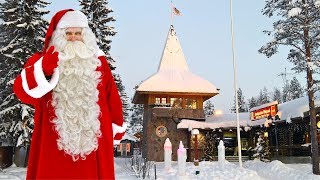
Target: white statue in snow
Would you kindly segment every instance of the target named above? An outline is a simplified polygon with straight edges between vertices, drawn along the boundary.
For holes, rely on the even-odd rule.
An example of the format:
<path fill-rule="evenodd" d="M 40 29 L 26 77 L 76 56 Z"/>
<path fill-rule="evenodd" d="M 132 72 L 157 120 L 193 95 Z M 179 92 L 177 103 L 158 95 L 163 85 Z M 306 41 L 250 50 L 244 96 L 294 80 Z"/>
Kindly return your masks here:
<path fill-rule="evenodd" d="M 172 149 L 172 145 L 169 139 L 170 138 L 167 138 L 164 145 L 164 160 L 165 168 L 163 168 L 167 171 L 169 171 L 171 168 L 171 163 Z"/>

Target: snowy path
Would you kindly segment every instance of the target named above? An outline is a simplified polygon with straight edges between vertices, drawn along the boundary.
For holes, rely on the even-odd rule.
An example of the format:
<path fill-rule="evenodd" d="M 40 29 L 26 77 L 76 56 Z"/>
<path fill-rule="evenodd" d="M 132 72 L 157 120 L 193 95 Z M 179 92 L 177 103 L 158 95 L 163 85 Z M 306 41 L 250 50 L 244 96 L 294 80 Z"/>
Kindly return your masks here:
<path fill-rule="evenodd" d="M 240 168 L 236 164 L 227 162 L 223 164 L 219 164 L 218 162 L 201 162 L 199 167 L 200 173 L 199 175 L 195 175 L 195 166 L 191 163 L 187 163 L 187 172 L 186 176 L 176 176 L 177 170 L 177 163 L 175 162 L 172 163 L 172 170 L 168 172 L 164 170 L 164 163 L 156 163 L 157 173 L 157 180 L 174 180 L 178 179 L 185 180 L 198 179 L 205 180 L 210 179 L 227 180 L 231 179 L 238 180 L 263 180 L 267 179 L 278 180 L 320 180 L 320 176 L 312 175 L 311 164 L 284 164 L 279 161 L 273 161 L 270 163 L 265 163 L 258 161 L 248 161 L 243 164 L 244 168 Z M 122 180 L 126 180 L 143 179 L 136 177 L 129 167 L 129 160 L 124 158 L 116 158 L 115 163 L 116 179 Z M 19 179 L 25 179 L 26 168 L 21 168 L 12 166 L 12 167 L 5 169 L 4 172 L 0 172 L 0 179 Z M 154 170 L 152 167 L 150 177 L 146 179 L 154 179 Z"/>

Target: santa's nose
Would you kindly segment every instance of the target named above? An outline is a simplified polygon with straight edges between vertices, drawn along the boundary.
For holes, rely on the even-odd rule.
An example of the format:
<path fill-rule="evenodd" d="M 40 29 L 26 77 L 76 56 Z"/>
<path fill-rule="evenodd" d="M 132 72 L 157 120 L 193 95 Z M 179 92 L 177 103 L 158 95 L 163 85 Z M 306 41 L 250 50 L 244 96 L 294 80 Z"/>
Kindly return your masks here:
<path fill-rule="evenodd" d="M 70 41 L 74 42 L 75 41 L 78 39 L 74 36 L 73 35 L 70 39 Z"/>

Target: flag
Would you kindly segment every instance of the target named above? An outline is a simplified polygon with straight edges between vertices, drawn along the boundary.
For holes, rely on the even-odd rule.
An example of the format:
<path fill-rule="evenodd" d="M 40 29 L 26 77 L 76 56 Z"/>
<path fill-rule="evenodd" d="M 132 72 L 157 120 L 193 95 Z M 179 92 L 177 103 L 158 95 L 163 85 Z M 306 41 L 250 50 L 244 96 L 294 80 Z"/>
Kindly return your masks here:
<path fill-rule="evenodd" d="M 173 8 L 173 14 L 179 16 L 183 15 L 181 13 L 176 7 L 172 6 Z"/>

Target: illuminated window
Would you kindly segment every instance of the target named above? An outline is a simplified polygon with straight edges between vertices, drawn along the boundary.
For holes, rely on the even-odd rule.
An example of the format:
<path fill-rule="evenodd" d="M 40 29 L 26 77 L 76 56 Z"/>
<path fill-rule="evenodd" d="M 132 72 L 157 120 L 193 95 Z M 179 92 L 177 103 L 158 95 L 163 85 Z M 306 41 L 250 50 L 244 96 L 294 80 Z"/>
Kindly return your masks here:
<path fill-rule="evenodd" d="M 161 98 L 161 104 L 166 104 L 166 98 Z"/>
<path fill-rule="evenodd" d="M 178 108 L 182 108 L 182 98 L 170 98 L 170 103 L 171 107 Z"/>
<path fill-rule="evenodd" d="M 156 98 L 155 104 L 160 104 L 160 98 Z"/>
<path fill-rule="evenodd" d="M 185 99 L 186 103 L 186 109 L 197 109 L 197 103 L 196 99 Z"/>

